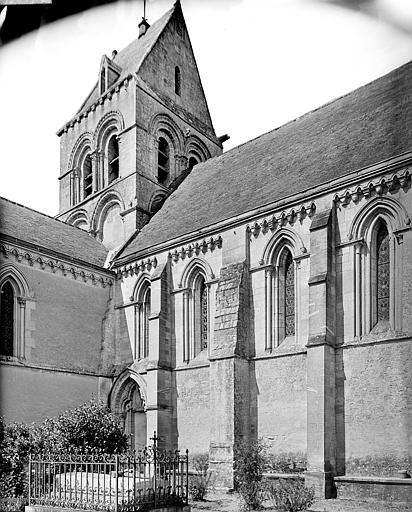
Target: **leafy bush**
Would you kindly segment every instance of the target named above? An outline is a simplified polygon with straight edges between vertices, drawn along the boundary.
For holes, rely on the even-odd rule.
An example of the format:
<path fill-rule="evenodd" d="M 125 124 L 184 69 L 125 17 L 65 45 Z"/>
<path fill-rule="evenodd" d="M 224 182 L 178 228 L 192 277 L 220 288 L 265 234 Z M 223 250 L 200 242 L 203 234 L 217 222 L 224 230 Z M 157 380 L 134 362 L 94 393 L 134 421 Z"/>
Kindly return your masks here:
<path fill-rule="evenodd" d="M 0 498 L 0 512 L 24 512 L 25 509 L 26 501 L 24 498 Z"/>
<path fill-rule="evenodd" d="M 55 451 L 67 451 L 75 449 L 85 452 L 91 450 L 97 450 L 111 454 L 124 452 L 127 448 L 127 439 L 117 418 L 100 402 L 92 400 L 76 408 L 66 411 L 56 418 L 48 418 L 41 424 L 32 428 L 33 442 L 33 448 L 38 450 Z"/>
<path fill-rule="evenodd" d="M 209 464 L 209 459 L 208 454 L 197 454 L 192 457 L 191 463 L 197 474 L 191 476 L 189 486 L 189 490 L 193 500 L 198 501 L 204 500 L 207 492 L 210 481 Z"/>
<path fill-rule="evenodd" d="M 306 511 L 312 504 L 314 500 L 314 488 L 306 488 L 303 481 L 299 479 L 294 480 L 279 480 L 279 482 L 267 484 L 266 495 L 276 509 L 281 512 L 295 512 Z"/>
<path fill-rule="evenodd" d="M 14 423 L 16 424 L 5 425 L 3 419 L 0 419 L 0 496 L 3 498 L 14 498 L 25 494 L 27 489 L 27 484 L 26 469 L 28 454 L 32 446 L 31 442 L 32 440 L 29 427 L 23 424 Z"/>
<path fill-rule="evenodd" d="M 55 452 L 76 449 L 82 452 L 93 450 L 99 450 L 108 453 L 120 453 L 125 451 L 127 447 L 127 439 L 123 432 L 119 422 L 101 402 L 91 401 L 74 409 L 66 411 L 56 418 L 47 419 L 40 425 L 27 425 L 15 423 L 7 425 L 0 418 L 0 497 L 5 498 L 13 498 L 27 495 L 27 466 L 29 453 L 43 450 Z"/>
<path fill-rule="evenodd" d="M 276 454 L 272 453 L 268 454 L 267 459 L 267 465 L 266 469 L 268 472 L 281 473 L 297 473 L 305 471 L 307 467 L 307 461 L 306 454 L 302 452 L 281 452 Z"/>
<path fill-rule="evenodd" d="M 245 503 L 248 510 L 256 510 L 261 508 L 264 497 L 262 480 L 263 474 L 266 464 L 266 447 L 261 439 L 256 441 L 244 442 L 239 446 L 235 454 L 235 461 L 234 465 L 235 475 L 235 486 Z"/>

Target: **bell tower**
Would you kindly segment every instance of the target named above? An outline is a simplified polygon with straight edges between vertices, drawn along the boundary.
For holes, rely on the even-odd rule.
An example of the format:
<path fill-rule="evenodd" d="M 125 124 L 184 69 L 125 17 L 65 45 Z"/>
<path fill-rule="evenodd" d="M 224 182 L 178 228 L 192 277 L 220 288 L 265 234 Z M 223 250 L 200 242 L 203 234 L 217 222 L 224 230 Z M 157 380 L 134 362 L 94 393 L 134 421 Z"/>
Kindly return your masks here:
<path fill-rule="evenodd" d="M 171 9 L 152 25 L 147 22 L 145 15 L 139 25 L 139 37 L 122 50 L 102 57 L 96 82 L 75 116 L 59 130 L 61 156 L 60 181 L 60 209 L 58 218 L 87 231 L 100 240 L 110 251 L 115 251 L 150 219 L 162 205 L 164 200 L 175 190 L 196 164 L 221 153 L 222 145 L 214 130 L 180 3 L 178 0 Z"/>

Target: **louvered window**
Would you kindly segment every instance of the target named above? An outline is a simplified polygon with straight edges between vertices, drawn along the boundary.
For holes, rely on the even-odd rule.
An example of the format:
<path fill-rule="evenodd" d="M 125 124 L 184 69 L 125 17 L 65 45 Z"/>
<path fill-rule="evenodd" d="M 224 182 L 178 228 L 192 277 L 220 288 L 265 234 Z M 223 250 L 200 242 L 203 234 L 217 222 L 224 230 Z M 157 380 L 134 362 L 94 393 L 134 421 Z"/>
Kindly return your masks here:
<path fill-rule="evenodd" d="M 83 199 L 86 198 L 92 194 L 93 188 L 92 162 L 90 155 L 87 155 L 84 160 L 82 168 L 83 174 Z"/>
<path fill-rule="evenodd" d="M 117 135 L 112 135 L 108 143 L 108 182 L 109 184 L 119 177 L 119 145 Z"/>
<path fill-rule="evenodd" d="M 158 146 L 158 182 L 164 185 L 167 183 L 169 175 L 170 159 L 170 150 L 169 145 L 166 139 L 160 136 Z"/>

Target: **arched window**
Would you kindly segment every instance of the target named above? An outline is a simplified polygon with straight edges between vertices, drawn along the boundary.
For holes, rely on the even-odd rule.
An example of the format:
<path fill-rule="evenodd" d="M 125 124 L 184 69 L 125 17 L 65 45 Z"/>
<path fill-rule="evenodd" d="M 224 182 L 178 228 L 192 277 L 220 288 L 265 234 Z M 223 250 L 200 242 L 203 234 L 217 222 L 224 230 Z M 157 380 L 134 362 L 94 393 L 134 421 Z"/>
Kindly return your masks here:
<path fill-rule="evenodd" d="M 158 183 L 165 185 L 168 180 L 169 175 L 170 161 L 170 150 L 169 145 L 166 139 L 160 136 L 158 144 Z"/>
<path fill-rule="evenodd" d="M 287 253 L 284 264 L 284 297 L 285 336 L 295 336 L 295 276 L 293 259 L 289 250 Z"/>
<path fill-rule="evenodd" d="M 119 144 L 117 134 L 113 134 L 110 138 L 108 142 L 107 150 L 108 170 L 108 182 L 109 184 L 119 177 Z"/>
<path fill-rule="evenodd" d="M 15 331 L 15 305 L 16 299 L 14 290 L 10 281 L 5 281 L 0 289 L 0 355 L 7 356 L 11 356 L 15 355 L 14 345 Z"/>
<path fill-rule="evenodd" d="M 134 349 L 135 359 L 141 359 L 149 356 L 149 322 L 151 303 L 151 292 L 149 283 L 145 283 L 138 294 L 138 302 L 135 307 L 135 332 Z"/>
<path fill-rule="evenodd" d="M 194 281 L 192 292 L 192 297 L 193 305 L 192 303 L 193 315 L 193 355 L 194 357 L 208 346 L 208 290 L 206 285 L 204 276 L 200 272 Z"/>
<path fill-rule="evenodd" d="M 278 292 L 277 309 L 274 313 L 274 319 L 278 334 L 277 338 L 279 343 L 283 341 L 286 337 L 295 335 L 295 274 L 293 256 L 288 248 L 284 248 L 280 255 L 278 263 L 275 272 L 275 287 Z"/>
<path fill-rule="evenodd" d="M 389 322 L 390 302 L 390 253 L 389 234 L 386 224 L 381 220 L 376 230 L 376 236 L 373 242 L 375 246 L 372 249 L 373 257 L 372 271 L 373 275 L 371 276 L 373 300 L 373 313 L 372 326 L 382 321 Z"/>
<path fill-rule="evenodd" d="M 267 260 L 269 264 L 266 269 L 265 274 L 265 328 L 266 336 L 265 347 L 270 350 L 280 345 L 286 338 L 295 337 L 297 334 L 297 293 L 296 289 L 297 278 L 296 274 L 298 267 L 295 261 L 293 253 L 293 246 L 289 245 L 289 241 L 281 237 L 272 249 L 268 253 Z"/>
<path fill-rule="evenodd" d="M 183 357 L 184 361 L 188 361 L 196 356 L 208 347 L 209 333 L 209 288 L 203 271 L 195 266 L 188 279 L 188 287 L 183 294 Z"/>
<path fill-rule="evenodd" d="M 0 356 L 21 358 L 25 358 L 25 341 L 26 319 L 26 298 L 28 294 L 28 287 L 22 275 L 16 271 L 13 267 L 7 266 L 3 266 L 0 273 Z"/>
<path fill-rule="evenodd" d="M 177 65 L 175 68 L 175 82 L 174 80 L 175 88 L 175 93 L 180 96 L 181 94 L 181 72 L 179 67 Z"/>
<path fill-rule="evenodd" d="M 83 199 L 84 199 L 91 195 L 93 191 L 93 184 L 92 163 L 92 159 L 88 153 L 83 160 L 82 168 L 83 184 Z"/>
<path fill-rule="evenodd" d="M 349 336 L 362 337 L 370 333 L 374 334 L 379 332 L 381 336 L 385 333 L 392 337 L 394 331 L 402 331 L 403 327 L 403 291 L 402 281 L 404 256 L 403 229 L 409 225 L 409 218 L 405 209 L 396 199 L 389 197 L 378 197 L 360 209 L 354 218 L 348 235 L 349 239 L 354 241 L 353 247 L 354 265 L 354 291 L 353 300 L 350 306 L 354 306 L 354 332 L 349 323 L 347 330 Z"/>

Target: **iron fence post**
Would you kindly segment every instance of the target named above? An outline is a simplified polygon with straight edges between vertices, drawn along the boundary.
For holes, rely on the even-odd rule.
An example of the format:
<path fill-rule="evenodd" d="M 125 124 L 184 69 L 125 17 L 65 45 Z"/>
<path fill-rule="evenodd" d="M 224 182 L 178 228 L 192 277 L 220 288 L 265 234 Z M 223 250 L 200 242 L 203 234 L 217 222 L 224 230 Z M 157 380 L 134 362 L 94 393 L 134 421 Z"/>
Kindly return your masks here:
<path fill-rule="evenodd" d="M 118 454 L 115 454 L 115 505 L 114 512 L 118 512 L 118 486 L 119 468 L 119 461 Z"/>
<path fill-rule="evenodd" d="M 154 435 L 153 438 L 154 444 L 153 448 L 154 452 L 153 451 L 154 469 L 154 507 L 156 507 L 157 503 L 157 440 L 156 431 L 154 431 Z"/>
<path fill-rule="evenodd" d="M 187 448 L 186 451 L 186 504 L 188 504 L 188 497 L 189 479 L 189 452 Z"/>
<path fill-rule="evenodd" d="M 28 499 L 29 507 L 31 504 L 31 454 L 29 454 L 28 475 Z"/>

